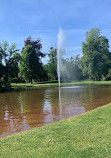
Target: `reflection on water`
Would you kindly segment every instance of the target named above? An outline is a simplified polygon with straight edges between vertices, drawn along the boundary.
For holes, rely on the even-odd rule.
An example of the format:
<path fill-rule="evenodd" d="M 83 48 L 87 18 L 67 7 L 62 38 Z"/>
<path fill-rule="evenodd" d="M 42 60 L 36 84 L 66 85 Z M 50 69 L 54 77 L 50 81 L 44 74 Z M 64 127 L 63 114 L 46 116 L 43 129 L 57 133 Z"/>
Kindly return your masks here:
<path fill-rule="evenodd" d="M 50 88 L 28 91 L 21 92 L 3 93 L 0 94 L 0 137 L 8 135 L 14 133 L 34 128 L 35 127 L 44 125 L 56 121 L 76 115 L 78 115 L 85 112 L 93 109 L 108 103 L 111 102 L 111 87 L 105 86 L 97 87 L 99 86 L 88 87 L 90 86 L 76 86 L 74 87 Z"/>

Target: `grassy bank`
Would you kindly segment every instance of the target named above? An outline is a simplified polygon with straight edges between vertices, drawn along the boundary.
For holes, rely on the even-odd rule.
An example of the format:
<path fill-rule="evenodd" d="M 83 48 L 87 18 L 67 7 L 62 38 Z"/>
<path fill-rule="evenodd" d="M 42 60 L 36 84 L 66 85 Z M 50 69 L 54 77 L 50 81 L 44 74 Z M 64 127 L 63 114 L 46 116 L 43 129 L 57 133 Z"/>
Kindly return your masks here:
<path fill-rule="evenodd" d="M 38 128 L 17 134 L 3 138 L 0 139 L 1 144 L 0 149 L 1 158 L 110 158 L 111 156 L 111 104 L 109 104 L 105 106 L 84 114 L 57 122 Z"/>
<path fill-rule="evenodd" d="M 27 90 L 31 89 L 35 89 L 49 87 L 58 87 L 59 86 L 58 83 L 40 83 L 36 84 L 24 83 L 19 83 L 15 84 L 17 83 L 13 83 L 11 84 L 15 92 L 16 91 Z M 61 86 L 71 86 L 78 85 L 76 86 L 83 85 L 99 85 L 97 86 L 102 85 L 111 85 L 111 81 L 78 81 L 80 82 L 75 81 L 77 82 L 67 83 L 61 83 Z"/>
<path fill-rule="evenodd" d="M 11 85 L 14 90 L 14 91 L 18 91 L 27 90 L 36 89 L 48 87 L 58 87 L 58 83 L 44 83 L 40 84 L 42 83 L 37 84 L 23 83 L 16 83 L 18 84 L 12 83 Z"/>
<path fill-rule="evenodd" d="M 79 85 L 111 85 L 111 81 L 89 81 L 85 80 L 85 81 L 76 82 L 72 82 L 72 84 Z M 71 84 L 71 83 L 70 82 L 70 84 Z"/>

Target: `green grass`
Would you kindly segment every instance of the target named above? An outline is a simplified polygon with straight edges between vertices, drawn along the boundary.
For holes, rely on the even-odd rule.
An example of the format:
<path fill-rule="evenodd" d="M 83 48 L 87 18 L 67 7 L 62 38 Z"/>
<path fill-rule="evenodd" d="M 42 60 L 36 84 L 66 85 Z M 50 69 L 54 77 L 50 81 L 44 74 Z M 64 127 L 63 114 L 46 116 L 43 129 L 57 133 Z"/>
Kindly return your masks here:
<path fill-rule="evenodd" d="M 83 80 L 85 81 L 76 82 L 72 82 L 72 84 L 79 84 L 82 85 L 80 84 L 85 85 L 111 85 L 111 81 L 91 81 Z"/>
<path fill-rule="evenodd" d="M 85 113 L 81 115 L 67 119 L 57 122 L 38 128 L 17 134 L 15 134 L 0 139 L 1 146 L 0 147 L 0 152 L 1 156 L 0 158 L 111 158 L 111 104 L 107 105 L 97 109 L 90 112 Z"/>
<path fill-rule="evenodd" d="M 58 83 L 48 83 L 42 84 L 44 83 L 40 84 L 42 83 L 37 84 L 23 83 L 19 83 L 15 84 L 17 83 L 13 83 L 11 84 L 14 89 L 14 91 L 30 90 L 35 89 L 50 87 L 58 87 Z"/>
<path fill-rule="evenodd" d="M 52 83 L 48 82 L 50 83 L 40 83 L 36 84 L 24 83 L 16 83 L 18 84 L 14 83 L 11 84 L 14 89 L 14 91 L 18 91 L 27 90 L 35 89 L 49 87 L 57 87 L 60 85 L 57 83 Z M 111 81 L 79 81 L 77 82 L 76 80 L 75 82 L 69 83 L 61 83 L 61 86 L 67 86 L 82 85 L 99 85 L 97 86 L 102 85 L 111 85 Z"/>
<path fill-rule="evenodd" d="M 102 85 L 111 85 L 111 81 L 92 81 L 84 80 L 82 81 L 76 81 L 69 83 L 68 84 L 69 85 L 99 85 L 97 86 Z M 63 86 L 65 85 L 64 83 Z M 61 83 L 61 85 L 62 85 L 62 84 Z M 67 85 L 67 84 L 66 84 L 66 85 Z"/>

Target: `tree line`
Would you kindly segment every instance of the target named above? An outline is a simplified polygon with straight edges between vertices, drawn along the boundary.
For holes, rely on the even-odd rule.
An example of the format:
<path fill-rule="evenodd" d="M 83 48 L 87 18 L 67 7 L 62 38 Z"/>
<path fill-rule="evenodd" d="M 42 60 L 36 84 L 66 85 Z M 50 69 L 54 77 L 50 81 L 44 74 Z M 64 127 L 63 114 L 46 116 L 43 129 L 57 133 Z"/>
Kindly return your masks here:
<path fill-rule="evenodd" d="M 4 88 L 9 87 L 10 87 L 11 82 L 19 83 L 20 82 L 31 82 L 29 83 L 38 82 L 49 81 L 53 80 L 57 80 L 57 49 L 52 47 L 50 49 L 48 53 L 44 53 L 40 50 L 42 50 L 42 45 L 40 39 L 34 40 L 30 37 L 28 37 L 24 42 L 24 46 L 20 54 L 18 49 L 17 49 L 15 44 L 10 45 L 5 41 L 0 43 L 0 88 L 1 92 Z M 90 29 L 92 30 L 86 32 L 86 39 L 82 44 L 82 57 L 79 55 L 71 57 L 72 58 L 62 59 L 64 64 L 62 68 L 64 73 L 61 72 L 61 81 L 65 82 L 77 80 L 82 80 L 86 79 L 95 80 L 110 80 L 111 78 L 111 53 L 109 49 L 109 41 L 106 37 L 101 35 L 101 30 L 97 28 Z M 42 58 L 43 58 L 48 55 L 49 59 L 47 64 L 43 64 L 42 62 Z"/>

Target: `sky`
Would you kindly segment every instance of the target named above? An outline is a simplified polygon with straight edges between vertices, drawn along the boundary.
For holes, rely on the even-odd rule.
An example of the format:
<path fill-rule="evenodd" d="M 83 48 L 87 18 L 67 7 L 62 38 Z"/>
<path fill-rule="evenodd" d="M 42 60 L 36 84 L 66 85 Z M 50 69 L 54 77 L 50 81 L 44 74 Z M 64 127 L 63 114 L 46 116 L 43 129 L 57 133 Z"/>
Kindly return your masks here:
<path fill-rule="evenodd" d="M 102 30 L 102 35 L 106 36 L 109 40 L 110 47 L 111 45 L 111 35 L 110 31 L 111 27 L 111 0 L 0 0 L 0 42 L 4 41 L 8 41 L 10 44 L 15 42 L 17 47 L 21 50 L 24 45 L 24 41 L 29 35 L 34 39 L 40 39 L 42 44 L 42 52 L 48 53 L 51 47 L 57 47 L 57 36 L 60 26 L 65 34 L 65 47 L 67 48 L 68 52 L 72 57 L 78 54 L 82 54 L 81 44 L 85 39 L 85 35 L 86 31 L 90 31 L 91 28 L 98 28 Z M 42 61 L 45 62 L 47 61 L 47 58 Z"/>

